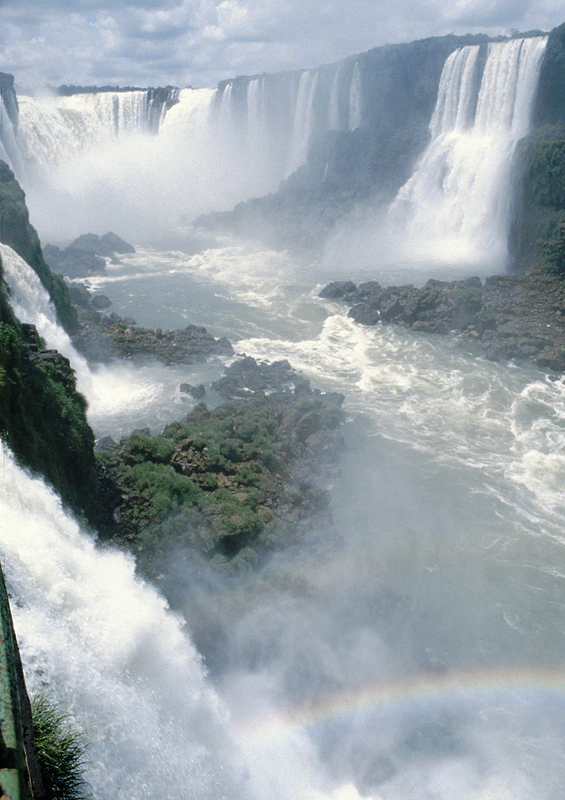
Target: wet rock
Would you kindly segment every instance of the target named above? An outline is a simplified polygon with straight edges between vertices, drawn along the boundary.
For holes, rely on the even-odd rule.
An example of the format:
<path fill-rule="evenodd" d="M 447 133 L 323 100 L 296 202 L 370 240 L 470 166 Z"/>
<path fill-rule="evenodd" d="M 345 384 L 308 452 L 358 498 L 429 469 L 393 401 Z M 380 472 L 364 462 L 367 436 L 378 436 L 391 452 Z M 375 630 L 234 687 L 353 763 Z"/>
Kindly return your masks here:
<path fill-rule="evenodd" d="M 118 449 L 119 445 L 109 436 L 105 436 L 96 442 L 94 448 L 94 453 L 109 453 L 114 451 Z"/>
<path fill-rule="evenodd" d="M 503 275 L 488 277 L 484 284 L 475 276 L 459 281 L 450 282 L 430 280 L 422 288 L 392 286 L 383 288 L 375 281 L 360 284 L 356 291 L 343 294 L 343 298 L 350 306 L 349 315 L 357 322 L 364 325 L 395 324 L 423 333 L 455 334 L 460 342 L 481 347 L 486 357 L 493 360 L 529 362 L 539 368 L 560 373 L 565 371 L 565 318 L 562 311 L 565 307 L 565 283 L 558 278 L 539 271 L 517 276 Z M 330 296 L 335 292 L 335 288 L 329 288 Z"/>
<path fill-rule="evenodd" d="M 258 392 L 267 393 L 291 391 L 298 387 L 301 392 L 308 384 L 307 380 L 293 369 L 287 360 L 283 360 L 271 363 L 267 362 L 258 362 L 250 357 L 245 357 L 233 363 L 226 371 L 226 374 L 211 386 L 224 398 L 241 398 Z"/>
<path fill-rule="evenodd" d="M 185 329 L 169 331 L 147 329 L 137 326 L 136 321 L 130 317 L 121 318 L 113 312 L 105 317 L 93 317 L 89 315 L 79 315 L 80 332 L 73 337 L 73 344 L 89 359 L 95 361 L 105 361 L 119 356 L 132 359 L 147 358 L 156 358 L 166 363 L 186 363 L 203 362 L 213 356 L 229 356 L 234 354 L 233 347 L 226 337 L 216 338 L 203 327 L 189 325 Z"/>
<path fill-rule="evenodd" d="M 90 233 L 79 236 L 67 247 L 62 250 L 57 246 L 48 244 L 43 247 L 43 254 L 46 261 L 53 270 L 72 279 L 104 273 L 106 268 L 105 258 L 109 258 L 116 262 L 116 254 L 134 253 L 136 249 L 112 232 L 100 236 Z"/>
<path fill-rule="evenodd" d="M 90 304 L 92 308 L 98 310 L 102 310 L 107 308 L 111 306 L 111 301 L 106 295 L 102 294 L 96 294 L 91 296 Z"/>
<path fill-rule="evenodd" d="M 328 299 L 339 299 L 343 298 L 357 290 L 357 288 L 353 282 L 349 281 L 337 281 L 329 284 L 320 292 L 319 296 Z"/>
<path fill-rule="evenodd" d="M 206 390 L 204 384 L 201 384 L 195 387 L 190 384 L 182 383 L 179 388 L 180 392 L 189 394 L 196 399 L 202 399 L 206 394 Z"/>

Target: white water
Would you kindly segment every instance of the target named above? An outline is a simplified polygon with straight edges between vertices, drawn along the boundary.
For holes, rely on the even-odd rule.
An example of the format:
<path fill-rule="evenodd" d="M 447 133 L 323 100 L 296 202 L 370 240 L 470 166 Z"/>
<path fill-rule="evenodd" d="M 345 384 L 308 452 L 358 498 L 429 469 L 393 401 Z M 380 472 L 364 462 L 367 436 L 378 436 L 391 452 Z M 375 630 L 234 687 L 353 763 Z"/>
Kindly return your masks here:
<path fill-rule="evenodd" d="M 1 544 L 10 589 L 16 599 L 16 624 L 30 681 L 53 684 L 82 727 L 95 732 L 89 776 L 97 797 L 181 798 L 244 797 L 250 800 L 358 800 L 359 795 L 380 800 L 557 800 L 563 777 L 565 683 L 562 647 L 565 508 L 561 488 L 565 479 L 565 388 L 536 372 L 487 363 L 457 348 L 449 337 L 420 337 L 391 328 L 357 327 L 338 305 L 316 300 L 316 264 L 306 273 L 284 255 L 234 243 L 182 259 L 182 254 L 141 253 L 97 281 L 114 297 L 118 312 L 157 314 L 176 294 L 177 314 L 205 312 L 209 324 L 257 331 L 236 348 L 259 358 L 288 358 L 320 387 L 346 392 L 348 416 L 341 474 L 332 486 L 336 532 L 313 532 L 308 540 L 281 553 L 255 575 L 227 580 L 211 573 L 188 552 L 172 552 L 161 582 L 187 620 L 188 640 L 153 591 L 133 579 L 131 563 L 121 555 L 98 550 L 61 511 L 51 492 L 22 475 L 5 455 Z M 154 305 L 120 308 L 120 302 L 151 295 Z M 195 685 L 202 727 L 190 723 Z M 191 640 L 209 664 L 210 676 L 204 676 Z M 137 425 L 137 412 L 132 406 L 124 432 Z M 191 286 L 184 295 L 175 289 L 179 276 Z"/>
<path fill-rule="evenodd" d="M 363 120 L 363 98 L 362 79 L 358 62 L 356 62 L 354 70 L 350 89 L 349 108 L 349 129 L 353 131 L 361 125 Z"/>
<path fill-rule="evenodd" d="M 241 777 L 231 765 L 236 751 L 228 741 L 226 730 L 227 711 L 207 680 L 200 657 L 185 634 L 182 621 L 168 612 L 163 598 L 135 577 L 133 560 L 116 551 L 100 549 L 62 509 L 58 498 L 38 480 L 31 478 L 15 465 L 9 452 L 1 445 L 2 480 L 0 490 L 2 563 L 13 599 L 11 606 L 31 692 L 49 686 L 71 710 L 89 745 L 89 772 L 96 798 L 122 800 L 156 797 L 178 800 L 183 797 L 233 800 L 240 795 Z"/>
<path fill-rule="evenodd" d="M 289 157 L 287 169 L 287 176 L 293 173 L 301 164 L 305 163 L 312 130 L 313 108 L 314 99 L 317 87 L 318 77 L 317 71 L 313 70 L 302 73 L 300 78 Z"/>
<path fill-rule="evenodd" d="M 342 306 L 317 299 L 319 288 L 330 279 L 379 277 L 358 267 L 352 254 L 338 273 L 242 242 L 223 241 L 198 252 L 139 250 L 91 282 L 111 296 L 115 312 L 152 327 L 177 327 L 192 321 L 233 339 L 239 352 L 270 359 L 287 358 L 319 387 L 347 395 L 341 472 L 330 485 L 335 529 L 315 531 L 276 555 L 256 573 L 229 579 L 212 572 L 188 551 L 176 549 L 162 565 L 161 585 L 186 621 L 186 631 L 155 591 L 134 578 L 131 560 L 93 545 L 40 482 L 30 480 L 4 452 L 0 524 L 0 543 L 30 686 L 50 684 L 92 739 L 89 779 L 97 800 L 242 798 L 264 800 L 560 800 L 565 772 L 565 665 L 563 657 L 565 550 L 565 387 L 534 370 L 487 362 L 449 337 L 419 336 L 389 327 L 361 328 L 348 318 Z M 136 399 L 136 386 L 147 385 L 157 420 L 182 417 L 178 396 L 161 388 L 181 381 L 174 370 L 154 366 L 128 372 L 126 386 L 117 382 L 124 366 L 103 371 L 107 404 L 89 410 L 96 433 L 119 436 L 145 424 L 147 407 Z M 468 131 L 469 120 L 483 118 L 489 131 L 501 107 L 471 98 L 474 52 L 471 48 L 454 56 L 446 69 L 433 125 L 436 131 Z M 46 316 L 45 339 L 54 323 L 43 292 L 6 247 L 2 251 L 18 313 L 39 325 Z M 188 89 L 165 119 L 160 135 L 169 136 L 171 157 L 187 128 L 196 133 L 211 112 L 214 92 Z M 262 84 L 248 86 L 247 117 L 257 131 L 257 113 L 265 98 Z M 520 65 L 516 52 L 504 46 L 482 78 L 496 85 L 496 64 Z M 159 202 L 181 205 L 176 183 L 163 182 Z M 504 138 L 510 119 L 524 124 L 517 101 L 501 130 Z M 300 116 L 307 126 L 311 86 Z M 514 78 L 505 85 L 519 99 Z M 530 44 L 525 65 L 538 45 Z"/>
<path fill-rule="evenodd" d="M 149 427 L 153 433 L 160 432 L 168 422 L 171 408 L 176 408 L 179 416 L 193 405 L 179 390 L 180 383 L 187 382 L 197 385 L 204 380 L 213 380 L 221 369 L 221 361 L 208 365 L 179 366 L 167 368 L 158 363 L 133 364 L 128 362 L 100 365 L 91 369 L 82 355 L 77 352 L 65 331 L 58 323 L 55 309 L 37 275 L 9 246 L 0 244 L 0 251 L 5 280 L 10 289 L 10 303 L 19 320 L 35 324 L 48 349 L 56 349 L 69 359 L 75 371 L 78 389 L 88 400 L 90 424 L 102 435 L 121 436 L 138 427 Z M 137 419 L 129 429 L 128 424 L 133 421 L 132 412 L 134 408 Z"/>
<path fill-rule="evenodd" d="M 447 60 L 441 79 L 436 107 L 430 126 L 432 139 L 414 174 L 400 191 L 390 211 L 390 219 L 396 226 L 396 234 L 402 242 L 400 249 L 406 258 L 425 261 L 442 259 L 450 263 L 463 262 L 494 266 L 504 264 L 507 257 L 507 241 L 511 162 L 516 144 L 529 130 L 531 111 L 540 63 L 546 44 L 544 37 L 490 44 L 478 95 L 474 93 L 479 46 L 469 46 L 455 52 Z"/>
<path fill-rule="evenodd" d="M 204 212 L 231 208 L 239 201 L 276 191 L 281 181 L 305 163 L 313 137 L 332 128 L 351 129 L 361 124 L 363 115 L 360 68 L 356 65 L 353 75 L 337 67 L 333 89 L 323 88 L 319 70 L 309 70 L 290 76 L 265 76 L 249 79 L 243 98 L 238 96 L 231 81 L 222 89 L 182 89 L 178 102 L 162 116 L 156 133 L 150 126 L 151 104 L 145 91 L 82 93 L 66 97 L 20 97 L 19 131 L 7 158 L 24 184 L 35 225 L 54 241 L 82 233 L 86 227 L 104 232 L 119 226 L 122 236 L 141 240 L 169 227 L 183 217 L 191 219 Z"/>

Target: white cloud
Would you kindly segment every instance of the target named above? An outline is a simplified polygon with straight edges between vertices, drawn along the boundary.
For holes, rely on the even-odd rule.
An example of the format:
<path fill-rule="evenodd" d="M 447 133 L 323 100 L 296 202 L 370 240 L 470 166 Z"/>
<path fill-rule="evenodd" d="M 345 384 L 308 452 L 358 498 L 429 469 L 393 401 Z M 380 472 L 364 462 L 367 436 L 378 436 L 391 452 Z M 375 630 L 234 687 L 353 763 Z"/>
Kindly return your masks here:
<path fill-rule="evenodd" d="M 213 85 L 220 79 L 238 74 L 316 66 L 389 42 L 405 41 L 435 35 L 483 31 L 490 34 L 508 33 L 513 28 L 524 30 L 534 28 L 549 29 L 565 20 L 565 9 L 557 8 L 553 0 L 403 0 L 351 0 L 345 5 L 342 0 L 124 0 L 42 0 L 4 0 L 0 15 L 0 69 L 15 73 L 17 80 L 24 83 L 97 82 L 144 85 L 159 83 Z"/>

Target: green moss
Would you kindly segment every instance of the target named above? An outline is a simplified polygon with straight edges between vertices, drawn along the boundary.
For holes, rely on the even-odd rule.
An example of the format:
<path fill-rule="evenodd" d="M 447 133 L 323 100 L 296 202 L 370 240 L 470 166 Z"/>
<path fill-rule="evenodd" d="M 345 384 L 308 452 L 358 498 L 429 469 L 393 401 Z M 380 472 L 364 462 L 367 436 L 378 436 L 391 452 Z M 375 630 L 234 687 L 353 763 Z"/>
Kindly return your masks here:
<path fill-rule="evenodd" d="M 192 506 L 197 505 L 204 496 L 203 491 L 189 478 L 179 474 L 168 464 L 158 464 L 150 462 L 137 463 L 123 475 L 123 487 L 141 497 L 143 503 L 134 503 L 129 513 L 132 522 L 144 526 L 151 522 L 159 521 L 184 505 Z"/>
<path fill-rule="evenodd" d="M 298 520 L 303 510 L 286 497 L 292 478 L 293 461 L 305 455 L 307 438 L 315 431 L 336 429 L 343 418 L 341 407 L 342 397 L 313 392 L 303 396 L 284 394 L 270 396 L 258 395 L 241 402 L 230 402 L 210 411 L 201 403 L 183 420 L 169 424 L 161 436 L 151 437 L 137 434 L 124 444 L 119 452 L 98 459 L 108 490 L 104 496 L 115 498 L 107 514 L 109 535 L 133 549 L 144 572 L 150 576 L 159 572 L 157 562 L 175 547 L 189 545 L 212 556 L 217 555 L 222 563 L 240 558 L 242 564 L 253 564 L 259 550 L 280 544 L 289 531 L 278 521 L 276 506 L 279 501 Z"/>
<path fill-rule="evenodd" d="M 174 452 L 174 445 L 167 436 L 158 436 L 152 437 L 141 434 L 135 434 L 130 439 L 126 451 L 125 460 L 131 464 L 135 464 L 147 461 L 164 464 L 169 462 Z"/>
<path fill-rule="evenodd" d="M 479 311 L 481 306 L 482 292 L 480 288 L 473 286 L 459 287 L 454 293 L 453 298 L 454 303 L 457 308 L 472 311 Z"/>
<path fill-rule="evenodd" d="M 21 326 L 14 316 L 1 281 L 0 270 L 0 435 L 8 444 L 21 464 L 46 478 L 58 492 L 64 501 L 80 514 L 84 512 L 89 520 L 95 521 L 97 513 L 98 484 L 93 452 L 94 438 L 86 419 L 86 401 L 76 390 L 74 374 L 65 363 L 35 358 L 28 348 L 30 344 L 38 345 L 39 341 L 30 342 L 24 339 Z"/>

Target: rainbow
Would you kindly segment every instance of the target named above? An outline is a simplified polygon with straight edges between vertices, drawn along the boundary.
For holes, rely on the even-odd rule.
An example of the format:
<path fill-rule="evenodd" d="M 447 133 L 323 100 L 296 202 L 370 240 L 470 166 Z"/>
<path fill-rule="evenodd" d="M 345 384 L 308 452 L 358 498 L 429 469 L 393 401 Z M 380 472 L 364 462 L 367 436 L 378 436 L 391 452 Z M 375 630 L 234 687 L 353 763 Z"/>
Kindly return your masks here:
<path fill-rule="evenodd" d="M 540 700 L 550 698 L 556 702 L 565 704 L 565 668 L 535 668 L 529 667 L 436 674 L 419 674 L 391 680 L 383 680 L 369 685 L 357 686 L 319 697 L 315 701 L 285 712 L 273 711 L 260 721 L 255 719 L 246 723 L 245 739 L 262 739 L 283 736 L 294 730 L 319 724 L 332 720 L 345 719 L 359 713 L 375 713 L 381 711 L 398 710 L 412 706 L 425 706 L 438 701 L 445 702 L 460 700 L 471 702 L 496 697 L 498 701 L 512 695 Z"/>

